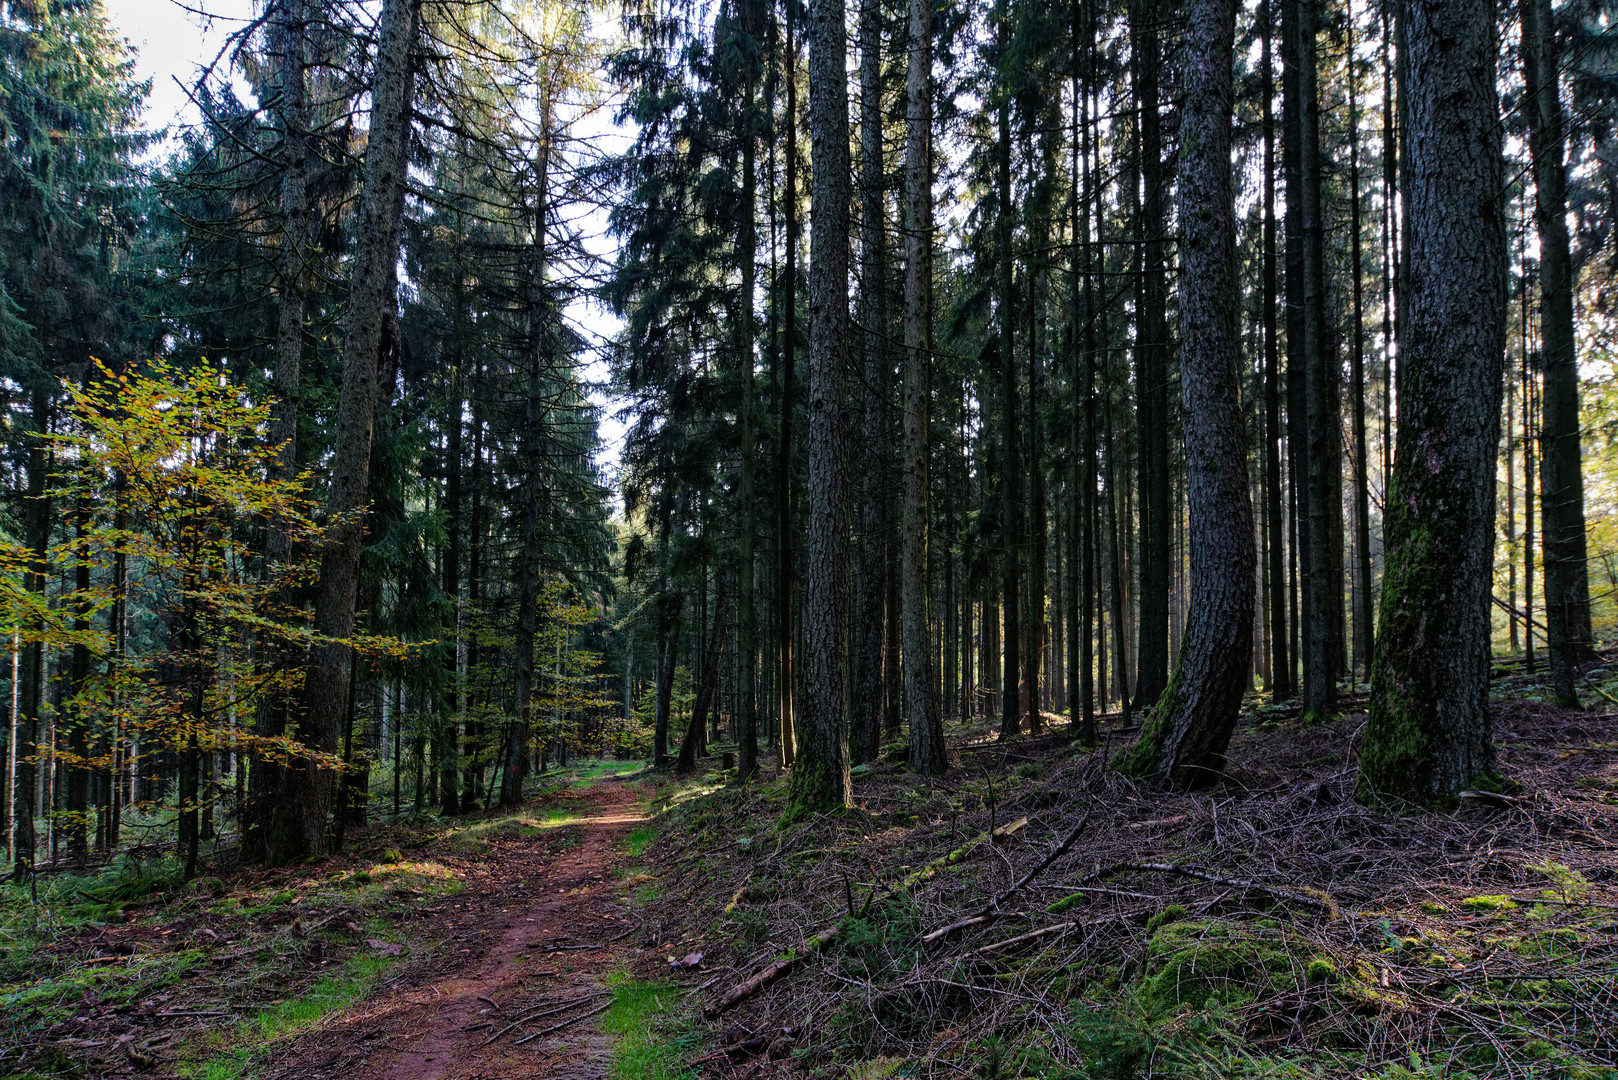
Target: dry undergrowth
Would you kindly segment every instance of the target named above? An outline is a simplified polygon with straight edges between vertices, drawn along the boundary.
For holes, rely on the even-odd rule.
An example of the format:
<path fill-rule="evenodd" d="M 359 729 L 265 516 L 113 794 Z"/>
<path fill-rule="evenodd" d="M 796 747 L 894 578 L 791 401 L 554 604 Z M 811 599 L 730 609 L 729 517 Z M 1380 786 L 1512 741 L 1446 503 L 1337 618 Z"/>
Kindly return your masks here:
<path fill-rule="evenodd" d="M 699 1063 L 710 1075 L 933 1076 L 1618 1076 L 1611 1032 L 1618 1031 L 1618 828 L 1618 744 L 1613 715 L 1512 700 L 1496 707 L 1499 763 L 1518 793 L 1467 799 L 1453 812 L 1363 806 L 1353 801 L 1353 757 L 1363 714 L 1312 726 L 1260 709 L 1233 743 L 1227 780 L 1209 793 L 1168 794 L 1139 787 L 1074 745 L 1067 728 L 998 745 L 983 731 L 958 732 L 949 776 L 929 782 L 882 763 L 856 775 L 857 810 L 776 830 L 785 782 L 710 791 L 714 777 L 670 786 L 663 835 L 650 853 L 663 883 L 661 938 L 705 951 L 704 969 L 686 978 L 711 1010 L 725 991 L 795 955 L 814 932 L 836 928 L 814 956 L 710 1023 L 718 1050 Z M 1081 823 L 1071 849 L 1014 890 Z M 995 844 L 971 842 L 996 825 L 1012 834 Z M 954 850 L 959 859 L 916 873 Z M 1111 727 L 1114 750 L 1131 733 Z M 980 920 L 940 934 L 975 913 Z"/>

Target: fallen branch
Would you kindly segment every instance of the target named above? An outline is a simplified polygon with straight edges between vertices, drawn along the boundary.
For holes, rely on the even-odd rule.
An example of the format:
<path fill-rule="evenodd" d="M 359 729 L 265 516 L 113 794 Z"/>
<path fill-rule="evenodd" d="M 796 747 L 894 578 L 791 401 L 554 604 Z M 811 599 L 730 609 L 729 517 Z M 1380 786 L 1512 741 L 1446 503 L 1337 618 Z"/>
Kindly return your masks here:
<path fill-rule="evenodd" d="M 1012 822 L 981 834 L 964 844 L 913 872 L 900 882 L 889 895 L 905 891 L 920 881 L 930 877 L 939 869 L 962 862 L 974 848 L 994 838 L 1004 838 L 1014 835 L 1028 825 L 1028 817 L 1022 817 Z"/>
<path fill-rule="evenodd" d="M 822 930 L 804 942 L 803 949 L 777 961 L 758 974 L 727 991 L 717 1004 L 705 1011 L 709 1019 L 716 1017 L 741 1002 L 751 997 L 791 972 L 810 956 L 816 954 L 838 934 L 836 925 Z"/>
<path fill-rule="evenodd" d="M 483 1045 L 487 1046 L 500 1038 L 513 1029 L 527 1022 L 566 1011 L 580 1004 L 609 994 L 605 991 L 581 996 L 547 1009 L 532 1010 L 516 1018 L 485 1041 Z"/>
<path fill-rule="evenodd" d="M 1220 876 L 1183 864 L 1120 862 L 1096 870 L 1067 887 L 1075 891 L 1082 891 L 1084 886 L 1126 871 L 1166 873 L 1191 878 L 1229 887 L 1242 888 L 1265 893 L 1274 897 L 1314 907 L 1336 917 L 1341 915 L 1341 911 L 1334 899 L 1320 890 L 1302 891 L 1271 886 L 1248 879 Z"/>
<path fill-rule="evenodd" d="M 1075 928 L 1080 924 L 1076 921 L 1068 921 L 1025 933 L 988 945 L 981 947 L 974 951 L 981 953 L 987 953 L 1029 940 L 1034 939 L 1054 933 L 1063 932 Z"/>
<path fill-rule="evenodd" d="M 540 1031 L 525 1036 L 515 1041 L 513 1045 L 521 1045 L 533 1040 L 561 1030 L 583 1020 L 605 1011 L 614 1003 L 609 1000 L 594 1009 Z"/>
<path fill-rule="evenodd" d="M 999 906 L 1005 901 L 1025 887 L 1052 864 L 1070 850 L 1087 824 L 1090 815 L 1088 811 L 1061 842 L 1043 859 L 1007 890 L 992 899 L 976 913 L 928 933 L 922 937 L 922 943 L 930 943 L 959 930 L 989 921 L 1000 916 Z"/>

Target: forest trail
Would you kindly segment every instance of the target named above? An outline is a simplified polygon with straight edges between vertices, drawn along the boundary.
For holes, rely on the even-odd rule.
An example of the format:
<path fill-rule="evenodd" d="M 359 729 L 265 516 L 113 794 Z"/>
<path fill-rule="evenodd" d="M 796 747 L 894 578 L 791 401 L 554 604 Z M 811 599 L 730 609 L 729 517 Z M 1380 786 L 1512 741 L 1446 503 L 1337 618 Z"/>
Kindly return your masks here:
<path fill-rule="evenodd" d="M 453 933 L 435 959 L 289 1047 L 262 1071 L 267 1078 L 342 1078 L 346 1080 L 599 1080 L 607 1074 L 611 1048 L 599 1028 L 599 1012 L 613 999 L 604 979 L 637 944 L 632 935 L 638 924 L 613 897 L 614 868 L 627 857 L 622 841 L 645 818 L 638 808 L 646 793 L 637 785 L 606 778 L 547 800 L 578 815 L 565 826 L 576 831 L 577 841 L 553 857 L 544 841 L 518 843 L 502 850 L 494 881 L 461 895 Z"/>

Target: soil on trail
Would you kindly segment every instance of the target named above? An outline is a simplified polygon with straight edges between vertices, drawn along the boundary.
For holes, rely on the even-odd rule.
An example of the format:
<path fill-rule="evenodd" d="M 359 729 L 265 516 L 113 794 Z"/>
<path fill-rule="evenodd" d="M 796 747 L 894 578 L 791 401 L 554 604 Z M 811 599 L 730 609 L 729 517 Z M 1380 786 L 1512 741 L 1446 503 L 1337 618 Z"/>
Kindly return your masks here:
<path fill-rule="evenodd" d="M 577 840 L 553 856 L 545 844 L 521 840 L 504 845 L 487 878 L 438 912 L 449 935 L 425 963 L 411 965 L 360 1005 L 292 1043 L 265 1063 L 262 1075 L 280 1079 L 341 1077 L 345 1080 L 597 1080 L 606 1075 L 610 1047 L 598 1027 L 599 1012 L 612 1000 L 604 977 L 635 951 L 637 922 L 613 899 L 613 869 L 624 856 L 622 840 L 644 818 L 637 806 L 646 793 L 633 784 L 604 780 L 549 798 L 546 803 L 578 814 L 578 820 L 561 827 Z"/>

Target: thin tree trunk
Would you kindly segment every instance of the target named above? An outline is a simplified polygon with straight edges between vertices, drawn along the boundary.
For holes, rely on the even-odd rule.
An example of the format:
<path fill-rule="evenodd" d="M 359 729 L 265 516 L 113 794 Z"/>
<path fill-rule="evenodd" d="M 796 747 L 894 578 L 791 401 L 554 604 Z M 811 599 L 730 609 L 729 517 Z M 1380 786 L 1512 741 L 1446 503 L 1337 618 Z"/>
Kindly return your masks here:
<path fill-rule="evenodd" d="M 518 439 L 524 475 L 518 559 L 518 610 L 516 644 L 516 696 L 512 733 L 502 771 L 499 804 L 508 807 L 520 804 L 528 760 L 529 726 L 535 710 L 535 653 L 539 614 L 538 608 L 542 577 L 540 563 L 540 531 L 544 509 L 541 485 L 545 449 L 541 442 L 544 419 L 544 366 L 554 346 L 553 314 L 546 287 L 549 176 L 551 99 L 547 88 L 542 87 L 539 108 L 542 137 L 535 163 L 535 198 L 532 264 L 530 270 L 523 428 Z"/>
<path fill-rule="evenodd" d="M 776 569 L 778 760 L 782 768 L 791 767 L 796 758 L 794 642 L 795 626 L 795 604 L 792 440 L 795 399 L 795 373 L 797 330 L 797 261 L 799 244 L 797 166 L 797 58 L 794 14 L 797 4 L 786 4 L 785 21 L 786 114 L 785 123 L 785 229 L 786 259 L 779 288 L 785 305 L 781 349 L 779 441 L 776 464 L 777 510 L 777 558 Z"/>
<path fill-rule="evenodd" d="M 1354 465 L 1355 545 L 1357 556 L 1356 606 L 1353 614 L 1356 665 L 1368 675 L 1374 648 L 1373 604 L 1370 538 L 1370 509 L 1365 398 L 1367 390 L 1364 369 L 1363 280 L 1359 154 L 1359 119 L 1353 24 L 1350 18 L 1348 26 L 1348 72 L 1350 163 L 1350 229 L 1353 336 L 1351 354 L 1352 425 Z"/>
<path fill-rule="evenodd" d="M 714 703 L 725 640 L 725 606 L 716 600 L 709 642 L 701 681 L 691 717 L 681 743 L 675 765 L 675 774 L 682 775 L 695 771 L 697 756 L 702 752 L 707 718 Z"/>
<path fill-rule="evenodd" d="M 1560 705 L 1578 708 L 1576 684 L 1581 666 L 1594 658 L 1588 580 L 1586 531 L 1580 437 L 1579 380 L 1574 322 L 1574 273 L 1566 221 L 1565 123 L 1559 89 L 1559 48 L 1549 0 L 1520 0 L 1524 71 L 1531 102 L 1525 107 L 1536 190 L 1535 220 L 1540 250 L 1540 324 L 1543 371 L 1543 410 L 1541 436 L 1541 498 L 1547 640 L 1554 692 Z"/>
<path fill-rule="evenodd" d="M 1265 437 L 1264 454 L 1268 569 L 1272 700 L 1277 703 L 1291 697 L 1294 692 L 1288 642 L 1287 602 L 1280 442 L 1282 437 L 1280 402 L 1281 377 L 1278 345 L 1276 236 L 1274 86 L 1272 50 L 1274 0 L 1265 0 L 1263 11 L 1262 68 L 1263 74 L 1264 197 L 1263 255 L 1264 381 Z"/>
<path fill-rule="evenodd" d="M 1340 600 L 1341 580 L 1334 572 L 1333 550 L 1341 530 L 1331 466 L 1341 433 L 1333 390 L 1336 375 L 1328 344 L 1325 313 L 1326 295 L 1316 30 L 1318 0 L 1293 0 L 1295 62 L 1298 66 L 1295 104 L 1298 117 L 1298 159 L 1300 198 L 1302 375 L 1305 449 L 1303 453 L 1305 496 L 1300 502 L 1300 528 L 1305 571 L 1304 580 L 1305 670 L 1303 703 L 1306 714 L 1324 717 L 1334 708 L 1336 667 L 1333 662 L 1336 637 L 1335 605 Z"/>
<path fill-rule="evenodd" d="M 311 220 L 308 192 L 307 13 L 304 0 L 282 0 L 278 33 L 281 52 L 279 118 L 282 129 L 281 213 L 283 217 L 278 275 L 278 306 L 270 438 L 275 451 L 270 467 L 271 480 L 286 482 L 296 475 L 298 421 L 301 404 L 301 373 L 306 297 L 311 278 L 307 249 Z M 285 770 L 282 763 L 254 754 L 249 771 L 248 800 L 242 814 L 244 855 L 258 862 L 268 857 L 272 846 L 269 834 L 279 805 Z M 255 711 L 255 734 L 262 739 L 284 736 L 292 704 L 285 693 L 273 690 L 263 695 Z M 282 529 L 271 527 L 266 540 L 267 561 L 273 566 L 288 564 L 292 556 L 290 539 Z M 298 652 L 283 642 L 265 641 L 265 664 L 290 667 L 299 660 Z M 291 588 L 282 590 L 281 603 L 291 606 L 294 600 Z"/>
<path fill-rule="evenodd" d="M 1021 515 L 1020 466 L 1020 437 L 1018 427 L 1018 395 L 1014 348 L 1013 266 L 1010 239 L 1011 208 L 1009 91 L 1002 89 L 997 110 L 997 170 L 996 257 L 999 273 L 999 341 L 1001 434 L 999 471 L 1002 500 L 1000 529 L 1002 546 L 1001 563 L 1003 641 L 1003 665 L 1000 739 L 1010 738 L 1020 731 L 1020 619 L 1019 615 Z M 1010 22 L 1009 0 L 999 0 L 996 12 L 999 63 L 1009 66 Z"/>
<path fill-rule="evenodd" d="M 932 0 L 909 0 L 909 51 L 906 91 L 905 194 L 903 521 L 900 530 L 904 552 L 901 561 L 905 698 L 910 727 L 910 768 L 925 775 L 941 775 L 947 767 L 941 716 L 931 690 L 931 657 L 925 587 L 921 574 L 929 558 L 928 470 L 932 300 L 932 244 L 933 230 L 931 149 L 932 103 Z"/>
<path fill-rule="evenodd" d="M 1433 802 L 1449 800 L 1494 768 L 1488 704 L 1497 448 L 1499 439 L 1502 365 L 1506 342 L 1506 247 L 1503 162 L 1494 71 L 1497 45 L 1493 5 L 1472 0 L 1426 0 L 1405 10 L 1408 66 L 1405 88 L 1409 162 L 1404 208 L 1410 224 L 1408 308 L 1401 361 L 1400 427 L 1387 520 L 1387 560 L 1369 717 L 1361 752 L 1361 789 Z"/>
<path fill-rule="evenodd" d="M 740 247 L 742 289 L 738 357 L 742 378 L 742 401 L 738 421 L 740 429 L 740 462 L 737 498 L 740 508 L 737 560 L 738 662 L 741 683 L 738 706 L 740 715 L 732 722 L 739 749 L 739 777 L 745 780 L 757 769 L 758 754 L 757 666 L 754 545 L 755 527 L 754 470 L 755 435 L 754 426 L 755 396 L 754 372 L 756 267 L 757 263 L 756 212 L 757 180 L 753 65 L 749 60 L 744 80 L 743 135 L 743 187 Z M 749 3 L 744 10 L 744 30 L 756 39 L 759 35 L 757 3 Z"/>

